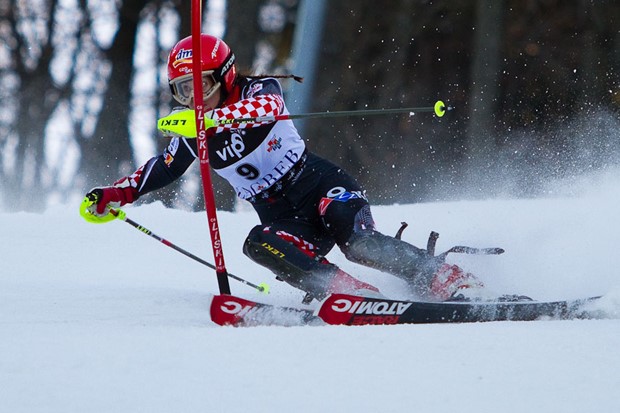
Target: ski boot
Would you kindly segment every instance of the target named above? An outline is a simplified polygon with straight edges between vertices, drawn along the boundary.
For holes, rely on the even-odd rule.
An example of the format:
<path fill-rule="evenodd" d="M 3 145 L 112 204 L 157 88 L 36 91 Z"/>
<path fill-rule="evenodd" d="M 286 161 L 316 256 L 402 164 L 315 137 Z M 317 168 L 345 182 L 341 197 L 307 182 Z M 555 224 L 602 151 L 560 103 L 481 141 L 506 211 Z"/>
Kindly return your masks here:
<path fill-rule="evenodd" d="M 513 302 L 534 301 L 530 297 L 523 295 L 511 294 L 497 295 L 486 290 L 484 284 L 476 277 L 473 274 L 464 272 L 461 268 L 456 265 L 444 264 L 433 277 L 431 284 L 431 292 L 434 297 L 442 301 L 455 302 L 455 301 L 462 302 L 481 301 L 492 302 Z"/>
<path fill-rule="evenodd" d="M 472 274 L 464 271 L 456 265 L 444 263 L 433 276 L 430 285 L 430 291 L 433 297 L 441 301 L 478 301 L 484 299 L 484 284 L 476 277 Z"/>

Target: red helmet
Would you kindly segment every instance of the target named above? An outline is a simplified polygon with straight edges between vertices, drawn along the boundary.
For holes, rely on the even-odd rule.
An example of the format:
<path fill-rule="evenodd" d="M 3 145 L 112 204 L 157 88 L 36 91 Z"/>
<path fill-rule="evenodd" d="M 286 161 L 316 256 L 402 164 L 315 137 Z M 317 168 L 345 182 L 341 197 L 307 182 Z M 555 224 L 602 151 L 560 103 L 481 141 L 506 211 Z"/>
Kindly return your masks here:
<path fill-rule="evenodd" d="M 235 56 L 229 46 L 222 40 L 216 37 L 201 33 L 201 58 L 203 78 L 210 75 L 213 79 L 214 86 L 208 91 L 203 91 L 206 99 L 222 87 L 224 92 L 224 97 L 231 92 L 236 77 Z M 167 66 L 168 78 L 172 93 L 176 100 L 187 106 L 191 98 L 192 84 L 192 37 L 188 36 L 177 43 L 169 53 Z"/>

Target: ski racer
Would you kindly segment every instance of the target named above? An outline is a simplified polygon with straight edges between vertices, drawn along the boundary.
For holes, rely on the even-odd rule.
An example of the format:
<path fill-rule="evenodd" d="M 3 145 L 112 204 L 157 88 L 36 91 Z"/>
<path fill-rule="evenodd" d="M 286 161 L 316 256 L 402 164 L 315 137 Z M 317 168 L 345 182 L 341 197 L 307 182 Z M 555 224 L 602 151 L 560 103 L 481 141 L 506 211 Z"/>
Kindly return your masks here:
<path fill-rule="evenodd" d="M 291 120 L 277 122 L 218 126 L 207 131 L 210 166 L 232 185 L 238 196 L 252 204 L 261 222 L 251 230 L 243 246 L 243 253 L 257 263 L 271 270 L 281 280 L 307 293 L 306 299 L 321 299 L 331 293 L 380 294 L 377 288 L 353 277 L 326 259 L 325 255 L 337 244 L 348 260 L 392 274 L 405 280 L 417 296 L 430 299 L 445 300 L 469 288 L 482 286 L 479 280 L 454 265 L 447 264 L 423 250 L 398 239 L 381 233 L 376 229 L 366 192 L 350 175 L 329 161 L 309 152 Z M 260 76 L 243 76 L 237 73 L 234 54 L 228 45 L 219 38 L 204 34 L 201 38 L 203 87 L 206 116 L 215 119 L 226 119 L 287 114 L 281 86 L 276 77 Z M 97 187 L 86 193 L 87 213 L 103 220 L 108 213 L 108 207 L 117 207 L 136 201 L 140 196 L 168 185 L 184 173 L 197 156 L 196 140 L 174 135 L 161 155 L 151 158 L 131 175 L 122 178 L 109 186 Z M 191 36 L 176 43 L 169 55 L 167 67 L 169 84 L 173 97 L 186 109 L 193 109 L 192 56 Z"/>

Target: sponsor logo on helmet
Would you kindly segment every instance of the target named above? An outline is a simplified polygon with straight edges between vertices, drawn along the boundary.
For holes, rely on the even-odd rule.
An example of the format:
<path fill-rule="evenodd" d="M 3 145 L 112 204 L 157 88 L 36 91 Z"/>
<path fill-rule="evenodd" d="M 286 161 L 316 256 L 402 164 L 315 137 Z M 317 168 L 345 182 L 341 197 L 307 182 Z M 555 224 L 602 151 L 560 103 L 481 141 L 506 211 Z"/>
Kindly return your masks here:
<path fill-rule="evenodd" d="M 232 53 L 229 59 L 224 65 L 220 73 L 220 77 L 223 77 L 233 65 L 235 60 L 235 55 L 233 54 Z"/>
<path fill-rule="evenodd" d="M 218 50 L 221 43 L 221 40 L 219 39 L 217 39 L 216 44 L 215 42 L 214 47 L 211 52 L 211 58 L 214 59 L 215 59 Z"/>
<path fill-rule="evenodd" d="M 175 57 L 175 59 L 172 64 L 173 67 L 176 68 L 181 65 L 187 64 L 191 64 L 192 62 L 192 50 L 190 49 L 185 49 L 181 48 L 177 53 Z"/>

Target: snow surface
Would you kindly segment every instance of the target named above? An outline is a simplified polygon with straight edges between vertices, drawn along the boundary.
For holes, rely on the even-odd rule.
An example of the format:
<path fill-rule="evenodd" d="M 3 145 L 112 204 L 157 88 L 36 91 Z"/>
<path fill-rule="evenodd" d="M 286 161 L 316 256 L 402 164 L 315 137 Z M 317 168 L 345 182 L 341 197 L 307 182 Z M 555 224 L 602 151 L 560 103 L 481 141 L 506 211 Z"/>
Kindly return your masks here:
<path fill-rule="evenodd" d="M 394 234 L 403 220 L 411 224 L 402 238 L 424 247 L 429 231 L 439 231 L 438 253 L 458 243 L 478 247 L 500 246 L 508 250 L 503 256 L 479 257 L 452 255 L 450 260 L 479 275 L 490 289 L 548 299 L 573 298 L 604 294 L 600 307 L 608 317 L 598 320 L 505 322 L 470 324 L 346 327 L 217 327 L 208 320 L 208 305 L 211 294 L 218 292 L 213 272 L 119 221 L 97 226 L 83 221 L 77 212 L 79 202 L 50 208 L 43 214 L 20 213 L 0 214 L 2 257 L 0 284 L 0 412 L 9 412 L 385 412 L 607 412 L 620 411 L 620 276 L 618 268 L 620 173 L 610 172 L 554 188 L 555 197 L 533 200 L 497 200 L 374 207 L 375 220 L 385 233 Z M 244 257 L 239 250 L 246 234 L 258 221 L 252 212 L 220 213 L 219 218 L 228 270 L 255 283 L 269 282 L 273 291 L 268 298 L 231 279 L 232 291 L 240 296 L 283 304 L 299 304 L 302 295 Z M 124 209 L 130 217 L 163 237 L 209 260 L 211 251 L 205 214 L 170 210 L 157 203 Z M 396 278 L 348 263 L 336 250 L 328 258 L 392 296 L 403 296 L 404 283 Z"/>

